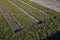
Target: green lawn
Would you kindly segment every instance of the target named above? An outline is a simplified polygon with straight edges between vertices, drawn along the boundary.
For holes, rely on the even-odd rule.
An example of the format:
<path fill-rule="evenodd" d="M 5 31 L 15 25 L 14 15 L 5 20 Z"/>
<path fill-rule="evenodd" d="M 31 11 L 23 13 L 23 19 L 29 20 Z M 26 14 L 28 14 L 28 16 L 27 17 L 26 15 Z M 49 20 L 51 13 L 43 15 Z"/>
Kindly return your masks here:
<path fill-rule="evenodd" d="M 0 13 L 0 30 L 2 30 L 0 31 L 0 40 L 29 40 L 29 39 L 34 39 L 34 40 L 42 40 L 47 38 L 47 36 L 50 36 L 53 33 L 57 32 L 57 31 L 60 31 L 60 14 L 58 12 L 53 11 L 51 9 L 48 9 L 48 10 L 50 10 L 50 11 L 46 11 L 49 12 L 51 14 L 55 15 L 56 16 L 58 17 L 56 19 L 52 19 L 47 16 L 39 12 L 39 11 L 33 9 L 33 8 L 30 8 L 30 7 L 18 1 L 18 0 L 13 0 L 13 2 L 15 2 L 18 6 L 21 6 L 22 8 L 25 9 L 26 11 L 31 12 L 31 14 L 33 14 L 34 16 L 39 17 L 39 19 L 43 20 L 43 23 L 42 24 L 37 24 L 35 23 L 28 16 L 24 15 L 24 13 L 22 11 L 19 10 L 16 7 L 8 2 L 7 0 L 0 0 L 0 4 L 4 6 L 4 8 L 6 8 L 7 12 L 14 18 L 14 20 L 16 20 L 18 24 L 19 23 L 20 25 L 22 25 L 23 28 L 22 28 L 22 30 L 16 33 L 12 32 L 12 30 L 8 23 L 7 22 L 3 15 L 2 15 L 2 13 Z M 29 3 L 31 3 L 31 5 L 35 6 L 36 8 L 40 8 L 41 6 L 39 5 L 40 7 L 36 6 L 37 5 L 39 4 L 34 3 L 29 1 Z M 40 9 L 44 10 L 45 11 L 47 10 L 47 8 L 44 7 Z M 28 3 L 28 0 L 24 1 Z M 31 10 L 33 10 L 32 12 Z M 35 5 L 36 4 L 36 5 Z M 43 9 L 44 8 L 44 9 Z M 52 11 L 52 12 L 51 12 Z M 57 13 L 57 14 L 56 14 Z"/>
<path fill-rule="evenodd" d="M 43 19 L 48 17 L 47 16 L 40 12 L 32 8 L 27 5 L 26 5 L 21 2 L 17 0 L 13 0 L 13 2 L 14 2 L 19 6 L 25 10 L 29 13 L 38 18 L 41 20 L 45 20 Z"/>
<path fill-rule="evenodd" d="M 31 25 L 33 23 L 31 19 L 25 15 L 24 14 L 24 13 L 19 10 L 14 6 L 8 2 L 6 1 L 2 1 L 1 4 L 5 7 L 8 12 L 9 14 L 10 12 L 10 14 L 14 19 L 18 21 L 18 23 L 22 25 L 24 28 L 26 26 L 27 27 Z M 3 4 L 3 2 L 4 2 L 4 3 Z M 27 22 L 28 22 L 28 23 L 27 24 Z"/>
<path fill-rule="evenodd" d="M 8 39 L 11 34 L 12 36 L 12 31 L 11 27 L 6 20 L 1 12 L 0 13 L 0 40 L 7 40 Z"/>

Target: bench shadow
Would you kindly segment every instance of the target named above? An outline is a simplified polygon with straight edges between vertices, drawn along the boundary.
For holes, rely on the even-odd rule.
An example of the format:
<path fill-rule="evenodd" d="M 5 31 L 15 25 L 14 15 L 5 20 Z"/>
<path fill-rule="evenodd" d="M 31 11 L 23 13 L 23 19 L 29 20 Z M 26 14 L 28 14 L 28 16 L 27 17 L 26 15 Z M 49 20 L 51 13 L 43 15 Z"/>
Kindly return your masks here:
<path fill-rule="evenodd" d="M 44 40 L 60 40 L 60 31 L 59 31 L 55 33 L 50 36 L 49 36 Z"/>

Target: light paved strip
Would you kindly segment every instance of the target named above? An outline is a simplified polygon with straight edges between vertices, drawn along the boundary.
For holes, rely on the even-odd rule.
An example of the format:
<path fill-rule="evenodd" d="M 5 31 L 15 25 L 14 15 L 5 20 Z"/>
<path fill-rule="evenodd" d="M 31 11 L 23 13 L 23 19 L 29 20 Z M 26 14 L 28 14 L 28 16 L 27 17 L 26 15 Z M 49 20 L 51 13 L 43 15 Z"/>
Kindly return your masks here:
<path fill-rule="evenodd" d="M 21 2 L 29 6 L 34 9 L 35 9 L 44 14 L 52 18 L 56 18 L 56 17 L 43 11 L 39 9 L 38 9 L 35 7 L 27 3 L 22 0 L 18 0 Z"/>
<path fill-rule="evenodd" d="M 14 32 L 17 32 L 21 30 L 21 28 L 19 28 L 19 27 L 15 21 L 13 19 L 8 13 L 2 5 L 0 5 L 0 10 L 4 16 L 7 20 L 8 22 L 12 27 L 11 27 Z"/>
<path fill-rule="evenodd" d="M 25 13 L 25 15 L 26 15 L 35 22 L 39 24 L 43 23 L 41 22 L 43 21 L 39 20 L 31 15 L 23 9 L 10 0 L 7 0 L 16 7 L 21 11 Z"/>
<path fill-rule="evenodd" d="M 58 12 L 60 12 L 60 2 L 58 2 L 55 0 L 36 0 L 38 1 L 34 0 L 29 0 L 38 4 L 46 7 L 54 10 Z"/>

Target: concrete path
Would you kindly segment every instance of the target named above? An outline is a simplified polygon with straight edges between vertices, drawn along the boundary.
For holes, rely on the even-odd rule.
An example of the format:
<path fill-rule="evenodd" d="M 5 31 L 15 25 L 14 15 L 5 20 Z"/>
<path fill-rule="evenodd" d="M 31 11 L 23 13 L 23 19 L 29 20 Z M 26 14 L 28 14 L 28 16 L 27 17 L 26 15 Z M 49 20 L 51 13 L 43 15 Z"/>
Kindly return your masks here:
<path fill-rule="evenodd" d="M 11 26 L 11 27 L 14 32 L 17 32 L 21 30 L 17 24 L 9 14 L 1 4 L 0 6 L 0 10 L 4 16 L 7 20 L 8 22 Z"/>
<path fill-rule="evenodd" d="M 23 9 L 17 5 L 15 4 L 17 3 L 15 3 L 10 0 L 7 1 L 9 2 L 19 9 L 20 11 L 24 12 L 25 16 L 26 15 L 31 19 L 38 24 L 41 24 L 42 22 L 43 21 L 39 20 L 31 15 Z"/>
<path fill-rule="evenodd" d="M 60 1 L 58 2 L 55 0 L 29 0 L 31 1 L 44 6 L 46 7 L 54 10 L 60 12 Z"/>
<path fill-rule="evenodd" d="M 37 10 L 42 13 L 52 18 L 54 18 L 56 17 L 43 11 L 39 9 L 38 9 L 35 7 L 27 3 L 22 0 L 18 0 L 21 2 L 27 5 L 36 10 Z"/>

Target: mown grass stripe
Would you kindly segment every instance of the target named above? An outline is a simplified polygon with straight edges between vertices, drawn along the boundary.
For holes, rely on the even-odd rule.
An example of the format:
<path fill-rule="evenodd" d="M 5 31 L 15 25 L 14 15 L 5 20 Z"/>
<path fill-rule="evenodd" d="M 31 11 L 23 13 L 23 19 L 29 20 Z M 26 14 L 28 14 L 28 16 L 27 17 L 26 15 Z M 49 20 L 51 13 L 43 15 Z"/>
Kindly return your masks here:
<path fill-rule="evenodd" d="M 27 12 L 23 9 L 21 8 L 13 2 L 11 0 L 7 0 L 16 7 L 23 12 L 34 21 L 39 24 L 43 23 L 42 22 L 42 21 L 39 20 L 34 17 Z"/>
<path fill-rule="evenodd" d="M 10 15 L 14 18 L 15 22 L 16 20 L 19 25 L 21 24 L 23 27 L 24 28 L 28 27 L 33 23 L 35 23 L 21 11 L 19 10 L 13 5 L 7 1 L 3 1 L 1 0 L 2 2 L 0 2 L 4 7 L 5 9 L 6 7 L 6 9 Z M 5 3 L 3 5 L 2 1 L 3 2 Z"/>
<path fill-rule="evenodd" d="M 39 19 L 42 20 L 47 17 L 49 17 L 36 10 L 26 5 L 21 2 L 20 2 L 17 0 L 13 0 L 13 2 L 15 2 L 18 6 L 22 8 L 34 16 Z"/>

